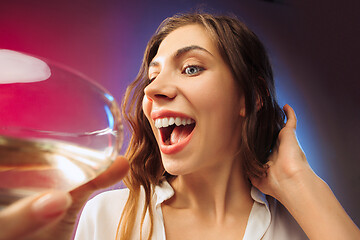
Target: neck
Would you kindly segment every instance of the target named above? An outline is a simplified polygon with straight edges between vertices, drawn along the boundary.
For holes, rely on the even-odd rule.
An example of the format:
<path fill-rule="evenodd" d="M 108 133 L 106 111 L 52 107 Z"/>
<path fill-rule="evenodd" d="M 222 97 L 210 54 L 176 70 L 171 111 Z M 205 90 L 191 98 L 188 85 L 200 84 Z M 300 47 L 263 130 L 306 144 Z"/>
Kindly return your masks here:
<path fill-rule="evenodd" d="M 247 211 L 251 208 L 253 201 L 250 195 L 250 190 L 251 186 L 241 170 L 240 161 L 235 160 L 227 163 L 229 164 L 222 163 L 221 166 L 214 166 L 210 169 L 205 169 L 200 172 L 179 176 L 171 183 L 175 191 L 175 196 L 170 200 L 169 205 L 176 208 L 185 208 L 193 210 L 216 218 L 217 221 L 221 221 L 225 218 L 227 214 L 242 211 Z"/>

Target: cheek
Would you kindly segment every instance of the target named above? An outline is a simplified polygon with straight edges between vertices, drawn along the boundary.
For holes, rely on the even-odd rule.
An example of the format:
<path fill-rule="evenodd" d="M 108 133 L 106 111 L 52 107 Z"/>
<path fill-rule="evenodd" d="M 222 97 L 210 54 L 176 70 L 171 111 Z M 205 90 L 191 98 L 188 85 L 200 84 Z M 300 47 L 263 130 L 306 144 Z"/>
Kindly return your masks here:
<path fill-rule="evenodd" d="M 146 117 L 150 120 L 150 117 L 152 105 L 152 101 L 145 96 L 144 97 L 142 103 L 142 105 L 143 111 Z"/>
<path fill-rule="evenodd" d="M 223 97 L 221 91 L 222 90 L 217 87 L 217 85 L 207 83 L 210 81 L 200 81 L 187 86 L 187 90 L 185 90 L 188 100 L 189 101 L 199 110 L 204 110 L 208 111 L 212 109 L 212 108 L 221 103 L 219 103 Z"/>
<path fill-rule="evenodd" d="M 235 86 L 223 84 L 222 86 L 218 84 L 215 84 L 202 89 L 202 94 L 193 95 L 197 104 L 197 110 L 201 111 L 201 115 L 206 119 L 206 125 L 207 129 L 213 128 L 216 135 L 220 132 L 225 135 L 232 134 L 233 128 L 224 128 L 226 126 L 231 126 L 235 128 L 238 125 L 241 115 L 240 111 L 241 107 L 241 102 L 239 98 L 239 94 L 240 93 L 236 92 Z M 225 131 L 229 129 L 229 132 Z"/>
<path fill-rule="evenodd" d="M 212 87 L 210 87 L 199 89 L 196 94 L 193 94 L 193 98 L 196 102 L 200 109 L 203 109 L 207 111 L 214 112 L 218 111 L 223 112 L 221 111 L 226 111 L 227 107 L 233 109 L 235 104 L 237 104 L 237 100 L 236 102 L 237 97 L 233 94 L 232 89 L 224 89 L 224 88 L 220 86 L 215 85 Z M 201 94 L 198 93 L 201 92 Z"/>
<path fill-rule="evenodd" d="M 192 87 L 187 90 L 191 92 L 192 98 L 202 109 L 210 110 L 214 111 L 216 107 L 217 108 L 230 108 L 228 107 L 234 108 L 234 105 L 238 105 L 239 94 L 236 89 L 235 82 L 232 77 L 231 74 L 224 70 L 221 71 L 216 69 L 212 71 L 206 72 L 206 74 L 202 75 L 200 79 L 192 84 Z"/>

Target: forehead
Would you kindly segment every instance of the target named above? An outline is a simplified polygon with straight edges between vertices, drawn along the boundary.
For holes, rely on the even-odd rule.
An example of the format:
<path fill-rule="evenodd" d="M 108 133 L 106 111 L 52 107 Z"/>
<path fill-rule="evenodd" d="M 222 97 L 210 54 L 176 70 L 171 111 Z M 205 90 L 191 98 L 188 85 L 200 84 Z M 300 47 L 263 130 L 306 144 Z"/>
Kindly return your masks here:
<path fill-rule="evenodd" d="M 191 24 L 193 25 L 188 25 L 180 27 L 172 32 L 167 36 L 165 38 L 161 43 L 158 50 L 157 55 L 154 57 L 156 58 L 160 56 L 165 57 L 169 55 L 173 55 L 176 51 L 182 48 L 190 46 L 197 46 L 201 47 L 205 49 L 215 56 L 215 55 L 219 55 L 217 48 L 214 43 L 206 29 L 202 26 L 198 24 Z"/>

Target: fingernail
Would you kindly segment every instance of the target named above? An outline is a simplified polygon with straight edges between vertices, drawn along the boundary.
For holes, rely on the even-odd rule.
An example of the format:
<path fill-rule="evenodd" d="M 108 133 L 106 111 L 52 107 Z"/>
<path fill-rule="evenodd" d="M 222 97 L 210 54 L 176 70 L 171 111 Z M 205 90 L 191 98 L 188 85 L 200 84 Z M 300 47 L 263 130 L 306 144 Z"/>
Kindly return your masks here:
<path fill-rule="evenodd" d="M 63 213 L 68 209 L 71 204 L 72 200 L 69 194 L 65 192 L 55 191 L 54 192 L 48 193 L 36 200 L 32 206 L 32 210 L 34 214 L 38 217 L 42 219 L 46 219 L 55 218 Z"/>

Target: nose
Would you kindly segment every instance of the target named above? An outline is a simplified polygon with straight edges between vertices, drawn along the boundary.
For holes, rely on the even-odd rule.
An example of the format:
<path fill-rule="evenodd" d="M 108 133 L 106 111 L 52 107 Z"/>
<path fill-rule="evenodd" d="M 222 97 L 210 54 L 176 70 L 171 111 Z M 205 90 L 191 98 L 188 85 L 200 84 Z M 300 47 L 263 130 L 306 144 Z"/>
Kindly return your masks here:
<path fill-rule="evenodd" d="M 163 74 L 160 73 L 149 85 L 145 87 L 144 92 L 146 97 L 152 101 L 171 100 L 175 98 L 177 94 L 177 89 L 174 82 L 171 81 L 171 79 Z"/>

